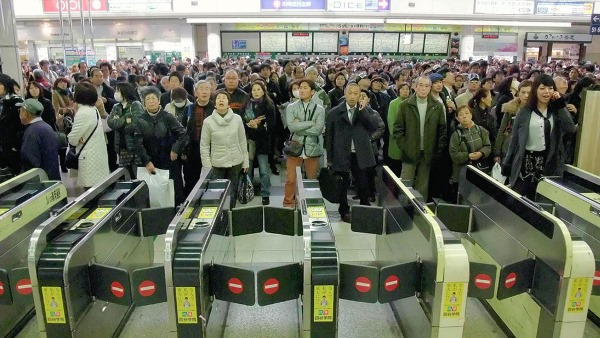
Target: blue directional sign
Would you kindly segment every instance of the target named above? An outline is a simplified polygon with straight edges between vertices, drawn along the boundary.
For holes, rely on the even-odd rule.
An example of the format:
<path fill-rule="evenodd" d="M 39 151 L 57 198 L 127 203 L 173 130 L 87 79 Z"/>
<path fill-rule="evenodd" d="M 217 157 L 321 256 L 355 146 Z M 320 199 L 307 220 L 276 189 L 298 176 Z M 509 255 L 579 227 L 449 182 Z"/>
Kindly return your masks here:
<path fill-rule="evenodd" d="M 593 14 L 591 15 L 590 28 L 590 35 L 600 35 L 600 14 Z"/>

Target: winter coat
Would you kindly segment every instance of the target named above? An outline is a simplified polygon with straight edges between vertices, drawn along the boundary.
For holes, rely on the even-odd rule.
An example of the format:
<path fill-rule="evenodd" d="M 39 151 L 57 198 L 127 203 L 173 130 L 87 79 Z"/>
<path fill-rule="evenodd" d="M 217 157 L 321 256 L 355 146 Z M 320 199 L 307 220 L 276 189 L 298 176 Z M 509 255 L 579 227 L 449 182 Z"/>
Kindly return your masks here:
<path fill-rule="evenodd" d="M 175 106 L 173 101 L 169 102 L 164 108 L 166 112 L 175 116 L 178 121 L 182 126 L 186 126 L 187 125 L 188 115 L 187 116 L 189 106 L 192 105 L 193 100 L 190 101 L 189 97 L 186 101 L 186 105 L 180 108 Z"/>
<path fill-rule="evenodd" d="M 476 124 L 486 129 L 489 133 L 490 141 L 494 142 L 496 138 L 498 128 L 497 125 L 497 120 L 496 115 L 494 110 L 490 108 L 484 109 L 477 105 L 471 108 L 472 114 L 472 121 Z"/>
<path fill-rule="evenodd" d="M 4 152 L 8 152 L 14 149 L 19 152 L 24 128 L 20 121 L 19 112 L 19 107 L 16 106 L 17 103 L 23 102 L 22 98 L 16 95 L 6 95 L 2 100 L 2 109 L 0 113 L 0 146 Z"/>
<path fill-rule="evenodd" d="M 23 137 L 23 143 L 20 152 L 23 172 L 33 168 L 41 168 L 46 172 L 50 180 L 56 180 L 60 181 L 61 177 L 59 172 L 58 149 L 58 141 L 55 132 L 48 124 L 41 120 L 39 120 L 27 125 Z"/>
<path fill-rule="evenodd" d="M 140 158 L 142 165 L 146 165 L 151 161 L 155 168 L 163 169 L 169 169 L 171 163 L 170 152 L 181 154 L 182 150 L 186 147 L 188 139 L 184 128 L 176 119 L 174 115 L 166 113 L 162 108 L 155 114 L 151 115 L 147 111 L 138 118 L 135 124 L 135 132 L 134 136 L 136 144 L 136 156 Z"/>
<path fill-rule="evenodd" d="M 344 96 L 344 90 L 336 87 L 337 88 L 334 88 L 328 92 L 328 96 L 332 107 L 336 107 L 337 106 L 341 103 Z"/>
<path fill-rule="evenodd" d="M 394 124 L 394 134 L 400 153 L 400 158 L 403 162 L 415 164 L 419 161 L 420 153 L 420 116 L 417 105 L 416 93 L 401 103 L 399 107 L 399 112 Z M 447 131 L 444 106 L 429 94 L 425 118 L 424 137 L 424 157 L 426 163 L 431 163 L 434 158 L 442 155 L 447 150 Z"/>
<path fill-rule="evenodd" d="M 553 102 L 548 109 L 556 109 L 552 112 L 554 123 L 549 144 L 546 150 L 546 159 L 544 165 L 543 175 L 561 175 L 564 170 L 564 149 L 562 140 L 564 135 L 575 131 L 576 127 L 571 117 L 570 113 L 566 110 L 564 100 L 562 99 Z M 527 140 L 529 136 L 529 126 L 531 117 L 533 113 L 531 109 L 527 107 L 523 107 L 518 112 L 513 125 L 513 130 L 512 137 L 506 157 L 502 161 L 503 173 L 510 173 L 509 183 L 513 187 L 520 173 L 526 149 Z"/>
<path fill-rule="evenodd" d="M 520 98 L 516 98 L 502 105 L 501 110 L 503 116 L 494 145 L 494 149 L 493 154 L 502 158 L 506 156 L 511 138 L 512 127 L 517 113 L 520 107 Z"/>
<path fill-rule="evenodd" d="M 485 159 L 489 157 L 491 153 L 491 145 L 488 131 L 484 128 L 473 123 L 470 128 L 464 128 L 460 125 L 457 126 L 457 130 L 452 133 L 449 144 L 449 153 L 453 163 L 453 173 L 452 178 L 454 182 L 458 182 L 459 178 L 460 169 L 469 163 L 469 153 L 474 152 L 481 152 L 485 155 L 481 159 Z M 472 140 L 472 144 L 469 147 L 466 143 Z"/>
<path fill-rule="evenodd" d="M 326 116 L 332 107 L 331 102 L 327 93 L 321 88 L 317 87 L 313 96 L 312 99 L 316 103 L 320 105 L 324 108 L 325 112 Z"/>
<path fill-rule="evenodd" d="M 351 167 L 351 146 L 353 141 L 358 164 L 361 169 L 365 169 L 376 165 L 373 149 L 371 144 L 372 138 L 372 133 L 381 129 L 380 137 L 385 129 L 384 125 L 382 129 L 375 116 L 380 114 L 367 106 L 361 110 L 355 109 L 352 122 L 349 118 L 345 101 L 330 111 L 327 120 L 327 155 L 328 161 L 332 163 L 333 170 L 337 172 L 349 172 Z"/>
<path fill-rule="evenodd" d="M 247 141 L 242 118 L 235 114 L 230 107 L 224 116 L 220 115 L 215 108 L 211 115 L 204 120 L 201 134 L 200 149 L 200 153 L 203 167 L 229 168 L 241 164 L 243 168 L 249 168 L 249 163 Z"/>
<path fill-rule="evenodd" d="M 325 125 L 325 110 L 322 106 L 315 103 L 314 100 L 309 101 L 305 112 L 303 101 L 299 100 L 287 106 L 285 114 L 288 128 L 292 134 L 292 140 L 296 141 L 304 145 L 304 154 L 308 157 L 320 157 L 322 154 L 322 148 L 319 143 L 319 137 L 323 132 Z"/>
<path fill-rule="evenodd" d="M 121 157 L 119 161 L 122 166 L 130 165 L 134 163 L 137 165 L 142 165 L 141 161 L 139 157 L 135 157 L 136 150 L 135 135 L 135 123 L 138 118 L 144 114 L 144 109 L 139 101 L 130 102 L 124 109 L 122 103 L 116 104 L 107 120 L 108 125 L 114 132 L 114 145 L 116 153 Z"/>
<path fill-rule="evenodd" d="M 247 136 L 247 139 L 254 141 L 256 145 L 256 154 L 269 154 L 271 147 L 271 140 L 270 135 L 275 131 L 276 115 L 277 113 L 274 105 L 266 102 L 263 98 L 258 104 L 251 101 L 247 101 L 240 110 L 240 114 L 244 123 L 245 132 Z M 249 121 L 260 116 L 265 116 L 265 118 L 258 126 L 258 128 L 251 128 L 246 125 Z M 246 114 L 248 109 L 252 110 L 254 116 L 247 116 Z"/>
<path fill-rule="evenodd" d="M 196 100 L 192 105 L 188 106 L 187 115 L 187 122 L 186 126 L 188 138 L 188 145 L 185 150 L 183 154 L 188 155 L 193 146 L 199 148 L 199 146 L 201 135 L 201 131 L 197 136 L 197 140 L 195 135 L 196 131 L 196 115 L 195 111 L 198 104 Z M 202 125 L 207 118 L 211 115 L 214 110 L 214 104 L 209 100 L 204 109 L 204 116 Z"/>
<path fill-rule="evenodd" d="M 387 120 L 387 125 L 389 133 L 389 139 L 388 156 L 392 159 L 396 160 L 400 160 L 400 150 L 397 143 L 394 138 L 394 124 L 396 120 L 398 114 L 399 108 L 400 103 L 404 100 L 399 97 L 391 101 L 388 109 Z"/>
<path fill-rule="evenodd" d="M 76 147 L 77 153 L 80 153 L 78 162 L 79 166 L 77 174 L 77 185 L 84 187 L 90 187 L 95 185 L 109 175 L 108 156 L 105 138 L 100 119 L 98 110 L 93 106 L 79 105 L 71 132 L 68 135 L 68 143 Z M 89 140 L 82 151 L 83 143 L 89 138 Z"/>

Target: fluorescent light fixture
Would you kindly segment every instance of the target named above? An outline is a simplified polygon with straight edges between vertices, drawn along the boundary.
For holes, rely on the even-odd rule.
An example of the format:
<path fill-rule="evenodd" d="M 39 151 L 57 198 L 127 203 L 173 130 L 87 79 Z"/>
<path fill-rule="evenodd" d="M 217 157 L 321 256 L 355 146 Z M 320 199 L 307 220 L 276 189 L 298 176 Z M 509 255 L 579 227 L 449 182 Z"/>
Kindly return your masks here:
<path fill-rule="evenodd" d="M 450 25 L 473 26 L 500 26 L 523 27 L 571 27 L 571 22 L 539 22 L 533 21 L 529 22 L 521 21 L 509 21 L 487 20 L 446 20 L 400 19 L 387 19 L 386 22 L 393 24 L 412 24 L 416 25 L 421 24 Z"/>
<path fill-rule="evenodd" d="M 238 17 L 234 18 L 230 17 L 224 17 L 220 18 L 216 17 L 212 17 L 208 18 L 188 18 L 186 22 L 190 24 L 209 23 L 284 23 L 327 23 L 346 24 L 350 23 L 355 24 L 384 24 L 384 18 L 356 18 L 352 17 L 342 18 L 317 18 L 313 17 L 309 18 L 295 17 L 270 17 L 266 18 L 246 17 Z"/>

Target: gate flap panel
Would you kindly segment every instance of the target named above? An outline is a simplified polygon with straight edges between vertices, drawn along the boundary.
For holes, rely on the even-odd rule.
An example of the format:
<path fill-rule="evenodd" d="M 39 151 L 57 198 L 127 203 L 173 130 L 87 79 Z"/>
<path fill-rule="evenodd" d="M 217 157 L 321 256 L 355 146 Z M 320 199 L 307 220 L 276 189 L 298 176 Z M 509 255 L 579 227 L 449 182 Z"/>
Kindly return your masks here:
<path fill-rule="evenodd" d="M 411 262 L 384 267 L 380 270 L 379 285 L 379 303 L 385 303 L 414 296 L 415 296 L 420 278 L 419 267 L 417 261 Z"/>
<path fill-rule="evenodd" d="M 112 303 L 129 306 L 132 302 L 131 285 L 128 273 L 126 270 L 114 267 L 97 264 L 92 264 L 89 269 L 89 275 L 92 294 L 98 299 Z"/>
<path fill-rule="evenodd" d="M 496 273 L 497 269 L 496 265 L 473 262 L 470 262 L 470 273 L 468 289 L 468 297 L 472 297 L 480 299 L 490 299 L 494 297 L 496 280 Z"/>
<path fill-rule="evenodd" d="M 166 302 L 166 292 L 165 273 L 164 266 L 154 266 L 152 267 L 139 269 L 134 271 L 132 274 L 133 296 L 136 306 L 141 306 L 159 303 Z"/>
<path fill-rule="evenodd" d="M 10 271 L 8 281 L 10 281 L 10 288 L 12 291 L 12 296 L 13 300 L 19 299 L 23 299 L 23 297 L 32 297 L 32 284 L 29 276 L 29 272 L 27 267 L 23 267 L 21 268 L 17 268 Z"/>
<path fill-rule="evenodd" d="M 303 277 L 301 265 L 296 263 L 263 270 L 257 273 L 257 292 L 258 304 L 262 306 L 268 305 L 298 298 L 302 292 L 302 285 Z"/>
<path fill-rule="evenodd" d="M 448 229 L 455 232 L 466 233 L 470 231 L 471 213 L 471 207 L 469 206 L 452 204 L 442 203 L 438 203 L 436 209 L 436 215 L 444 224 Z"/>
<path fill-rule="evenodd" d="M 254 206 L 252 207 L 246 207 L 233 209 L 231 212 L 232 214 L 232 223 L 231 227 L 233 236 L 237 236 L 250 234 L 259 233 L 263 231 L 263 206 Z"/>
<path fill-rule="evenodd" d="M 172 221 L 176 214 L 177 209 L 173 207 L 163 207 L 161 208 L 151 208 L 141 209 L 139 212 L 139 219 L 143 236 L 146 237 L 156 236 L 165 234 L 168 227 L 171 221 Z"/>
<path fill-rule="evenodd" d="M 383 232 L 383 218 L 384 212 L 382 207 L 372 206 L 353 205 L 352 208 L 352 215 L 351 230 L 355 232 L 372 234 L 381 235 Z"/>
<path fill-rule="evenodd" d="M 499 275 L 498 282 L 497 299 L 500 300 L 504 299 L 526 292 L 532 285 L 535 263 L 533 259 L 529 258 L 503 267 L 502 268 Z"/>
<path fill-rule="evenodd" d="M 377 267 L 351 264 L 340 264 L 340 298 L 362 302 L 371 303 L 376 303 L 378 299 L 379 279 L 379 270 Z"/>
<path fill-rule="evenodd" d="M 242 304 L 251 306 L 255 304 L 255 285 L 254 272 L 251 270 L 223 265 L 215 264 L 212 268 L 210 276 L 211 293 L 219 300 Z"/>
<path fill-rule="evenodd" d="M 269 206 L 264 206 L 264 227 L 266 232 L 271 233 L 292 236 L 294 236 L 295 232 L 295 210 L 290 208 L 275 207 Z"/>
<path fill-rule="evenodd" d="M 11 305 L 13 300 L 12 298 L 11 289 L 9 281 L 8 274 L 6 270 L 0 269 L 0 305 Z"/>

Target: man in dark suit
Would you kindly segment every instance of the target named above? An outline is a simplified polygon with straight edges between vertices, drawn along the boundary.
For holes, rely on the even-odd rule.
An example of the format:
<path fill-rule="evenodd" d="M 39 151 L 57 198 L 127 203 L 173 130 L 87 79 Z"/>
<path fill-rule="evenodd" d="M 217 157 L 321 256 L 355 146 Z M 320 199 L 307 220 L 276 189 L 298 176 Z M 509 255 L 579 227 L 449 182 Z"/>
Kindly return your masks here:
<path fill-rule="evenodd" d="M 340 204 L 338 209 L 344 222 L 350 223 L 350 210 L 347 199 L 347 191 L 349 184 L 349 171 L 356 180 L 356 186 L 361 205 L 369 205 L 369 169 L 376 164 L 370 137 L 371 133 L 377 129 L 378 125 L 366 101 L 359 101 L 361 90 L 357 83 L 350 83 L 345 90 L 346 101 L 337 106 L 330 111 L 326 122 L 327 152 L 328 166 L 332 167 L 333 171 L 344 179 L 339 194 Z"/>
<path fill-rule="evenodd" d="M 291 60 L 285 59 L 282 64 L 284 72 L 282 74 L 279 78 L 279 87 L 281 94 L 281 103 L 288 102 L 290 98 L 289 92 L 288 85 L 293 79 L 293 68 L 294 66 Z"/>
<path fill-rule="evenodd" d="M 118 102 L 114 98 L 114 89 L 107 85 L 103 77 L 103 72 L 97 68 L 93 68 L 90 74 L 92 83 L 97 89 L 99 99 L 102 100 L 106 114 L 111 114 L 113 106 Z M 117 156 L 114 144 L 114 131 L 106 132 L 107 142 L 107 147 L 109 164 L 109 168 L 111 172 L 119 168 L 117 161 Z"/>

